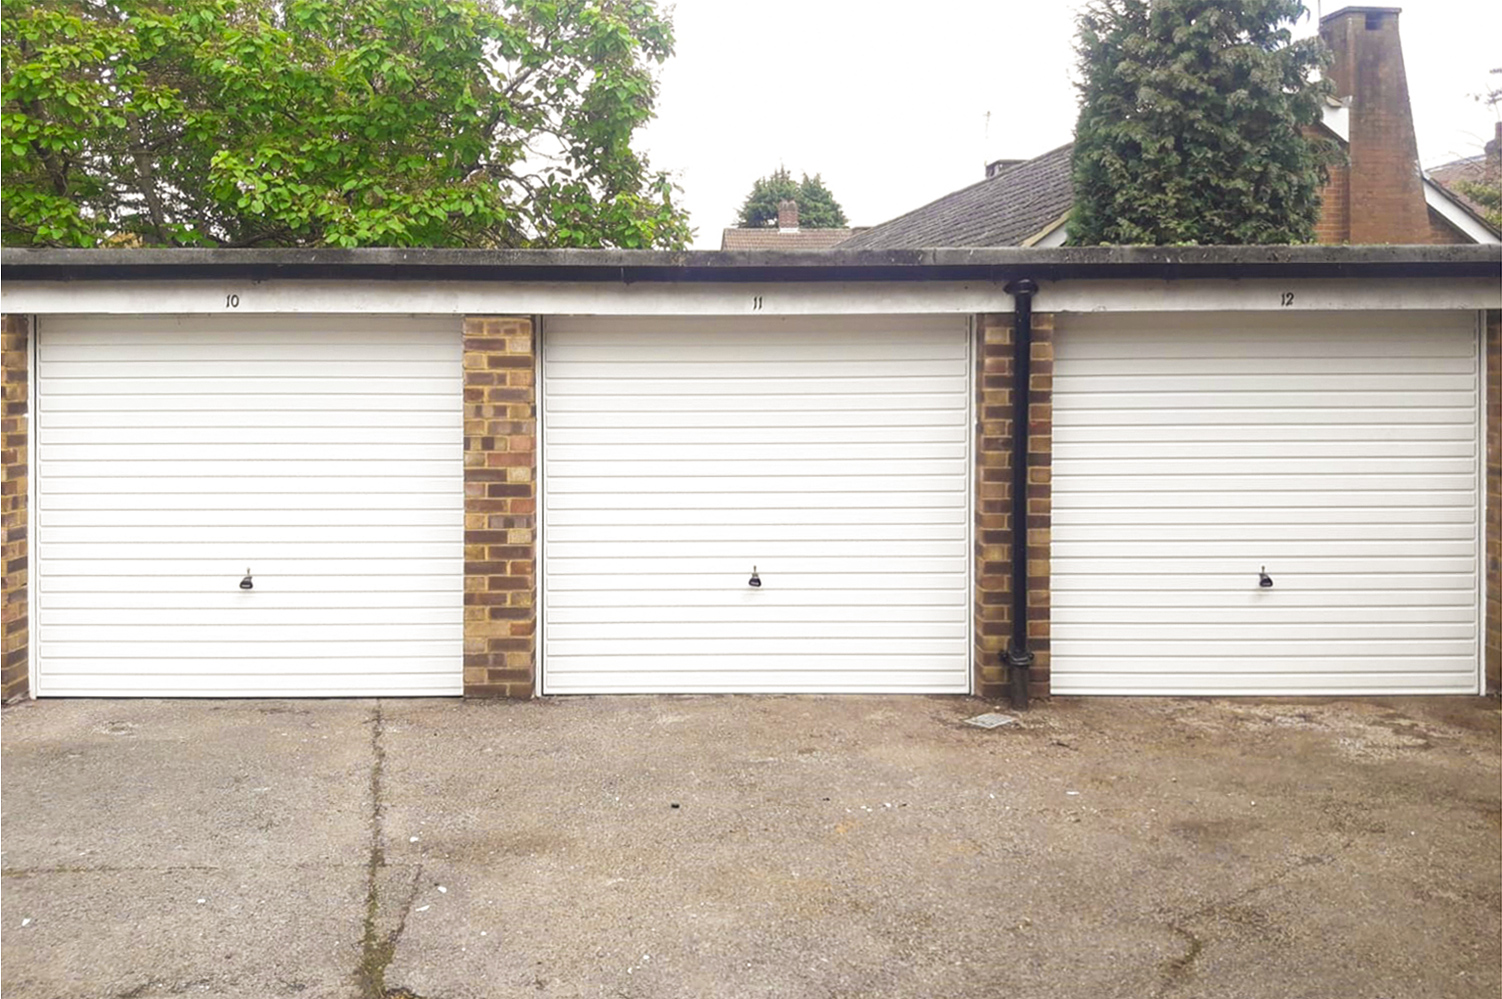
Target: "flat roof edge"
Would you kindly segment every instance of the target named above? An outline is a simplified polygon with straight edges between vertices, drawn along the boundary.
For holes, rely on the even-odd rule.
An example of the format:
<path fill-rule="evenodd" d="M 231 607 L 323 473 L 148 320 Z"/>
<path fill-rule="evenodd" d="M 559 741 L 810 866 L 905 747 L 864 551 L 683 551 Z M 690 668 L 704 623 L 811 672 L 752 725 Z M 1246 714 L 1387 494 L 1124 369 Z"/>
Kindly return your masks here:
<path fill-rule="evenodd" d="M 715 251 L 360 249 L 223 250 L 219 249 L 52 249 L 6 248 L 0 252 L 0 279 L 25 281 L 72 281 L 189 280 L 218 278 L 428 281 L 530 281 L 613 283 L 1006 280 L 1027 276 L 1039 280 L 1433 276 L 1502 278 L 1502 245 L 1462 245 L 1434 246 L 1305 246 L 936 248 L 923 250 Z"/>

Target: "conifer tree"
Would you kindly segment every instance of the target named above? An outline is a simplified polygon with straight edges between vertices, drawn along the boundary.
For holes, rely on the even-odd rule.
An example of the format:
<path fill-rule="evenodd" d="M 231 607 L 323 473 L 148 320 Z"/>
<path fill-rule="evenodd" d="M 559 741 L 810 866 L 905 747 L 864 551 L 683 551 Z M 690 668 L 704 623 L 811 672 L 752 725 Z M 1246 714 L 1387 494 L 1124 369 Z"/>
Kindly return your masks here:
<path fill-rule="evenodd" d="M 799 227 L 807 229 L 844 227 L 848 222 L 842 208 L 817 173 L 812 178 L 803 173 L 801 183 L 793 180 L 789 170 L 780 166 L 776 171 L 755 181 L 739 212 L 737 226 L 741 228 L 771 226 L 777 223 L 779 202 L 791 200 L 798 204 L 799 212 Z"/>
<path fill-rule="evenodd" d="M 1092 0 L 1078 18 L 1080 112 L 1072 163 L 1075 205 L 1069 224 L 1070 244 L 1287 244 L 1313 241 L 1331 148 L 1309 131 L 1320 121 L 1328 84 L 1313 77 L 1328 58 L 1318 38 L 1293 40 L 1289 26 L 1307 11 L 1297 0 Z"/>

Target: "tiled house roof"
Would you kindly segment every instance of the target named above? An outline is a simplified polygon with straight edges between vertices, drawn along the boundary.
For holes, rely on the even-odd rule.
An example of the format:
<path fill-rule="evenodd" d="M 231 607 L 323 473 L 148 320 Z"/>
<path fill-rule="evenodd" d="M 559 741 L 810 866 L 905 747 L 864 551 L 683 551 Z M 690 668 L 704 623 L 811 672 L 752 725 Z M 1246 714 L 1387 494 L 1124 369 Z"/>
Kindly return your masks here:
<path fill-rule="evenodd" d="M 842 249 L 893 249 L 1020 245 L 1057 221 L 1072 205 L 1071 163 L 1072 143 L 1005 169 L 993 176 L 892 220 L 859 233 L 840 244 Z"/>
<path fill-rule="evenodd" d="M 864 232 L 864 229 L 840 228 L 801 229 L 794 231 L 787 231 L 772 227 L 756 228 L 727 228 L 723 230 L 721 250 L 806 249 L 811 250 L 828 249 L 852 236 Z"/>
<path fill-rule="evenodd" d="M 1443 188 L 1448 195 L 1474 215 L 1480 221 L 1495 231 L 1495 227 L 1484 221 L 1487 209 L 1457 189 L 1456 184 L 1463 182 L 1474 182 L 1487 179 L 1489 171 L 1486 155 L 1480 155 L 1453 161 L 1426 171 L 1428 177 Z"/>

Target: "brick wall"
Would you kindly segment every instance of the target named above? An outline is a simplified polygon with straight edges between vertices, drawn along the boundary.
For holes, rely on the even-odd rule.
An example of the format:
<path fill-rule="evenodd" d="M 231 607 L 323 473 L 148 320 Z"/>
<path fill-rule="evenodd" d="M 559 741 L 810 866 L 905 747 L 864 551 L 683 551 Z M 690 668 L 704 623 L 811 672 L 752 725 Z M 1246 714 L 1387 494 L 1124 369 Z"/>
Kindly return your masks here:
<path fill-rule="evenodd" d="M 1488 691 L 1502 691 L 1502 310 L 1487 313 L 1486 336 L 1487 378 L 1486 391 L 1486 453 L 1485 582 L 1486 629 L 1485 642 L 1485 667 Z"/>
<path fill-rule="evenodd" d="M 466 696 L 530 697 L 534 693 L 536 670 L 536 459 L 536 399 L 533 327 L 526 318 L 466 318 L 464 326 L 465 562 L 464 689 Z"/>
<path fill-rule="evenodd" d="M 1473 244 L 1474 240 L 1434 211 L 1430 209 L 1429 213 L 1430 231 L 1428 242 L 1437 245 L 1450 245 Z"/>
<path fill-rule="evenodd" d="M 1330 166 L 1328 181 L 1321 191 L 1321 214 L 1315 230 L 1317 242 L 1321 244 L 1342 244 L 1350 242 L 1349 191 L 1349 166 L 1343 162 Z"/>
<path fill-rule="evenodd" d="M 1009 686 L 1002 659 L 1012 624 L 1009 551 L 1012 535 L 1011 510 L 1012 396 L 1012 314 L 985 314 L 977 317 L 975 562 L 973 675 L 975 694 L 988 698 L 1004 697 Z M 1030 695 L 1045 698 L 1049 692 L 1049 559 L 1051 492 L 1051 396 L 1053 371 L 1052 316 L 1034 313 L 1028 444 L 1027 531 L 1029 645 L 1036 655 Z"/>
<path fill-rule="evenodd" d="M 1027 488 L 1028 628 L 1029 645 L 1036 656 L 1030 695 L 1046 697 L 1050 690 L 1051 593 L 1050 589 L 1051 517 L 1052 396 L 1054 361 L 1053 345 L 1054 316 L 1035 312 L 1032 317 L 1032 335 L 1029 424 L 1027 431 L 1029 476 Z"/>
<path fill-rule="evenodd" d="M 29 619 L 28 604 L 28 460 L 27 437 L 28 409 L 28 367 L 27 360 L 29 321 L 27 316 L 0 316 L 0 381 L 3 385 L 3 410 L 0 414 L 0 502 L 0 566 L 3 570 L 3 591 L 0 595 L 0 692 L 0 701 L 29 691 L 28 656 Z"/>

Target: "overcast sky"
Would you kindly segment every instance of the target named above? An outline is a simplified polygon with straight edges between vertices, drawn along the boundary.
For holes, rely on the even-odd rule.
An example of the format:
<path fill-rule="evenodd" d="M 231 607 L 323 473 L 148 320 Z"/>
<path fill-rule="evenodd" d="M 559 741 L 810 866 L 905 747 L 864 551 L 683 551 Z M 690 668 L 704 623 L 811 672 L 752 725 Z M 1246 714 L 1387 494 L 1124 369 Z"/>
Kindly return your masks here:
<path fill-rule="evenodd" d="M 715 250 L 754 180 L 783 164 L 794 173 L 821 173 L 854 225 L 874 225 L 982 178 L 984 164 L 991 159 L 1031 157 L 1070 141 L 1077 109 L 1072 77 L 1074 0 L 689 0 L 676 0 L 677 53 L 662 70 L 658 114 L 642 138 L 654 166 L 674 172 L 698 232 L 695 247 Z M 1472 96 L 1502 79 L 1486 72 L 1502 64 L 1502 3 L 1497 0 L 1410 0 L 1402 4 L 1401 34 L 1421 160 L 1426 167 L 1476 153 L 1493 132 L 1495 114 Z M 1300 29 L 1299 34 L 1315 33 L 1314 5 Z M 1326 14 L 1348 5 L 1324 0 Z"/>

